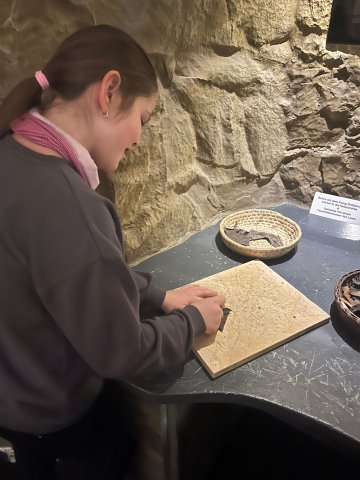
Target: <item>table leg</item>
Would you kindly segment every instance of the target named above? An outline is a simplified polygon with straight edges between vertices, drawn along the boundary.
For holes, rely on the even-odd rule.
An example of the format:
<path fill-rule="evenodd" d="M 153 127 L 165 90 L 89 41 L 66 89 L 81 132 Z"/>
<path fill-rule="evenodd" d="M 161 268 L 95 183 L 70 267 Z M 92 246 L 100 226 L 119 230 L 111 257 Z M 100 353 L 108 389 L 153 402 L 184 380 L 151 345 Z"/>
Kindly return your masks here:
<path fill-rule="evenodd" d="M 161 427 L 163 438 L 164 457 L 165 469 L 165 475 L 167 480 L 179 480 L 178 455 L 178 443 L 177 420 L 177 405 L 173 404 L 161 404 Z"/>
<path fill-rule="evenodd" d="M 127 393 L 127 398 L 129 409 L 132 414 L 134 431 L 137 447 L 131 479 L 136 480 L 179 480 L 178 432 L 178 427 L 179 413 L 177 404 L 162 404 L 155 402 L 148 401 L 135 394 Z"/>
<path fill-rule="evenodd" d="M 130 478 L 133 480 L 166 480 L 164 452 L 164 438 L 166 438 L 163 433 L 162 416 L 162 405 L 156 402 L 149 402 L 134 394 L 128 394 L 129 409 L 132 414 L 134 433 L 137 446 L 132 471 Z"/>

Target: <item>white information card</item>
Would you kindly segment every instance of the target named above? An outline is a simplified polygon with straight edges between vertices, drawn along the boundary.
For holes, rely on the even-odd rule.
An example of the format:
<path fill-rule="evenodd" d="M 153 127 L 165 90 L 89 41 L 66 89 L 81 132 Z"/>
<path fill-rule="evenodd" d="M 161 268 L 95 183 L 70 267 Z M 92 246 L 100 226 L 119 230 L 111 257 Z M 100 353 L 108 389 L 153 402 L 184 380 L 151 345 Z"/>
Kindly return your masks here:
<path fill-rule="evenodd" d="M 328 194 L 316 192 L 309 213 L 344 222 L 360 225 L 360 201 Z"/>

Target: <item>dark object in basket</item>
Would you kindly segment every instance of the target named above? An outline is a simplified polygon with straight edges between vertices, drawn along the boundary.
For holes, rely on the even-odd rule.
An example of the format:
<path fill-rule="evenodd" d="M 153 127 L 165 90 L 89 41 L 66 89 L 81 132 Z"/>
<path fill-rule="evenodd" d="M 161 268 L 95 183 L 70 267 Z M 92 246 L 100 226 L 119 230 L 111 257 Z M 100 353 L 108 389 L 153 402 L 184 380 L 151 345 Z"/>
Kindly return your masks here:
<path fill-rule="evenodd" d="M 360 336 L 360 302 L 359 298 L 360 286 L 360 270 L 356 270 L 346 274 L 337 282 L 334 293 L 335 295 L 335 301 L 339 315 L 342 322 L 352 333 Z"/>
<path fill-rule="evenodd" d="M 249 246 L 250 242 L 255 240 L 266 239 L 271 245 L 275 247 L 279 247 L 284 246 L 279 236 L 268 232 L 262 232 L 251 229 L 252 230 L 245 230 L 237 227 L 231 228 L 229 227 L 224 229 L 225 233 L 229 238 L 238 243 L 242 245 Z"/>

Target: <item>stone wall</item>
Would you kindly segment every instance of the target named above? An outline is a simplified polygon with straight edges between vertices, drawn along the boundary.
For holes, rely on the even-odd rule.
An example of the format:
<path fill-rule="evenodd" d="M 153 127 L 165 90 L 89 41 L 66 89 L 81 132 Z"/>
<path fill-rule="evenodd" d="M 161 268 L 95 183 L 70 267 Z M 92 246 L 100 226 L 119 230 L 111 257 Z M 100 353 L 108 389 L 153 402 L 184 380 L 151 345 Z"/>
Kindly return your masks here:
<path fill-rule="evenodd" d="M 248 207 L 267 206 L 285 201 L 309 206 L 316 190 L 360 200 L 360 61 L 358 56 L 325 50 L 325 43 L 331 7 L 331 0 L 255 0 L 101 0 L 43 0 L 41 9 L 35 0 L 7 0 L 0 5 L 0 64 L 2 75 L 0 97 L 4 96 L 13 83 L 39 68 L 60 40 L 76 29 L 89 24 L 112 23 L 130 32 L 149 52 L 159 75 L 159 101 L 150 124 L 145 128 L 141 145 L 102 186 L 114 186 L 115 202 L 122 220 L 130 260 L 134 262 L 177 242 L 229 212 Z"/>

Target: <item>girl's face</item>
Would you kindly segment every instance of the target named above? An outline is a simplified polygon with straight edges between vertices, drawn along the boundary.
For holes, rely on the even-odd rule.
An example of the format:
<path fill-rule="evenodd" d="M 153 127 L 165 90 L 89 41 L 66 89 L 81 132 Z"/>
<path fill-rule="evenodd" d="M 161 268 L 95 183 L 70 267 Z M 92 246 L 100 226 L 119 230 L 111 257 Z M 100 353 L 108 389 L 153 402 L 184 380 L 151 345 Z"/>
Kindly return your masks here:
<path fill-rule="evenodd" d="M 115 96 L 111 100 L 108 118 L 105 118 L 98 114 L 94 125 L 92 142 L 92 148 L 90 148 L 90 154 L 99 168 L 106 172 L 112 172 L 116 170 L 125 153 L 136 147 L 140 142 L 142 126 L 148 122 L 155 106 L 156 102 L 156 95 L 149 97 L 137 97 L 131 107 L 125 111 L 121 113 L 121 100 Z"/>

